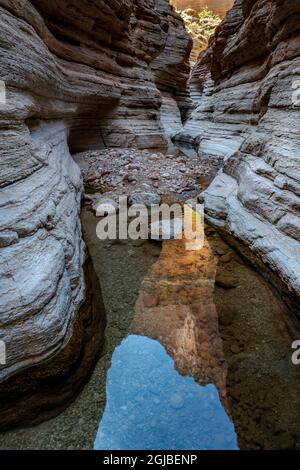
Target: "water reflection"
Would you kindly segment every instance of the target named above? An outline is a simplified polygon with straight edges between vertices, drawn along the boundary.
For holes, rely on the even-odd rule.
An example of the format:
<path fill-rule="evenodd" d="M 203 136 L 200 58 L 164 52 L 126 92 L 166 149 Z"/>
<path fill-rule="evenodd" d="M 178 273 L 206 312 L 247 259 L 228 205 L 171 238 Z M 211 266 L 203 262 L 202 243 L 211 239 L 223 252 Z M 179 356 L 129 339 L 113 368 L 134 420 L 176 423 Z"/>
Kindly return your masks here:
<path fill-rule="evenodd" d="M 286 308 L 268 284 L 254 271 L 247 266 L 236 252 L 210 227 L 206 227 L 204 246 L 198 251 L 186 251 L 185 240 L 165 240 L 160 251 L 157 244 L 142 243 L 135 247 L 138 260 L 142 253 L 158 249 L 159 257 L 142 273 L 135 272 L 139 278 L 139 289 L 134 308 L 134 315 L 129 331 L 130 335 L 114 353 L 107 388 L 107 403 L 95 444 L 96 449 L 230 449 L 239 447 L 243 449 L 286 449 L 299 448 L 299 371 L 290 362 L 290 347 L 299 330 L 294 328 Z M 121 282 L 130 292 L 132 286 L 124 267 L 115 274 L 113 286 Z M 238 434 L 237 442 L 232 421 Z M 122 297 L 127 293 L 125 287 Z"/>
<path fill-rule="evenodd" d="M 151 267 L 141 286 L 135 309 L 135 313 L 131 329 L 132 333 L 148 336 L 159 341 L 166 349 L 175 362 L 176 368 L 181 374 L 193 376 L 198 383 L 202 385 L 213 383 L 219 392 L 223 404 L 227 409 L 226 390 L 226 377 L 227 369 L 223 353 L 223 347 L 218 328 L 218 316 L 213 299 L 217 265 L 217 260 L 205 237 L 204 245 L 199 251 L 186 251 L 185 240 L 168 240 L 164 241 L 160 256 L 156 263 Z"/>
<path fill-rule="evenodd" d="M 159 257 L 149 270 L 141 285 L 129 336 L 114 353 L 107 388 L 107 403 L 95 445 L 97 449 L 227 449 L 238 448 L 227 405 L 226 388 L 226 376 L 227 370 L 218 325 L 218 319 L 213 297 L 216 274 L 217 261 L 206 238 L 202 249 L 195 251 L 187 251 L 185 240 L 165 240 Z"/>
<path fill-rule="evenodd" d="M 139 449 L 152 450 L 200 450 L 237 449 L 237 440 L 233 425 L 221 404 L 218 392 L 214 385 L 199 386 L 192 377 L 183 377 L 175 370 L 173 361 L 159 342 L 142 336 L 129 335 L 115 351 L 113 355 L 111 368 L 108 373 L 107 390 L 107 403 L 94 446 L 98 450 L 135 450 Z"/>

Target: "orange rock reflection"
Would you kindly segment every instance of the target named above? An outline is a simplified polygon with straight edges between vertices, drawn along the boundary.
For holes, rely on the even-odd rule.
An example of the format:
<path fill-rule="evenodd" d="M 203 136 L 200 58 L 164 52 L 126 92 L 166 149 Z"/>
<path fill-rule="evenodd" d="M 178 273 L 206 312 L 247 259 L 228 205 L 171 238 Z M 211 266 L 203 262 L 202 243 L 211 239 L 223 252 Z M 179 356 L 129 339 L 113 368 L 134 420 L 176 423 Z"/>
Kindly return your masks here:
<path fill-rule="evenodd" d="M 218 388 L 223 404 L 226 408 L 226 365 L 223 354 L 222 343 L 218 328 L 218 318 L 213 298 L 214 286 L 216 274 L 217 262 L 206 238 L 203 247 L 197 251 L 186 251 L 185 240 L 172 240 L 164 241 L 161 254 L 158 260 L 152 267 L 147 277 L 143 281 L 135 308 L 135 314 L 131 329 L 132 333 L 147 336 L 157 340 L 163 345 L 174 360 L 176 368 L 181 374 L 193 376 L 198 383 L 202 385 L 212 383 Z"/>

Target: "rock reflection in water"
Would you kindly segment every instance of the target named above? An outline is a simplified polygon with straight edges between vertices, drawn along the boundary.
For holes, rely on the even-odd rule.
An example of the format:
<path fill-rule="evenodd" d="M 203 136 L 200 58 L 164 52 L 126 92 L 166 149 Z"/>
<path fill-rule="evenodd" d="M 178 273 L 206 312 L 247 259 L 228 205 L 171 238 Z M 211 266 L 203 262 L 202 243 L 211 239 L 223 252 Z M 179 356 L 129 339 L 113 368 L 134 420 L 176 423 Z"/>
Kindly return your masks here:
<path fill-rule="evenodd" d="M 227 409 L 226 396 L 226 365 L 223 354 L 222 341 L 219 334 L 218 323 L 218 317 L 213 298 L 217 264 L 216 259 L 207 241 L 201 249 L 196 251 L 187 251 L 184 239 L 164 241 L 161 254 L 158 260 L 151 268 L 148 275 L 143 281 L 135 308 L 135 313 L 131 333 L 143 335 L 159 340 L 174 360 L 176 368 L 181 374 L 193 376 L 200 385 L 214 384 L 219 392 L 223 404 Z"/>
<path fill-rule="evenodd" d="M 190 377 L 183 377 L 174 368 L 174 363 L 160 343 L 146 337 L 129 335 L 115 351 L 113 355 L 111 368 L 108 373 L 107 390 L 107 403 L 95 442 L 95 450 L 134 450 L 138 449 L 153 450 L 198 450 L 237 449 L 237 442 L 233 425 L 221 404 L 218 392 L 214 385 L 200 386 Z"/>

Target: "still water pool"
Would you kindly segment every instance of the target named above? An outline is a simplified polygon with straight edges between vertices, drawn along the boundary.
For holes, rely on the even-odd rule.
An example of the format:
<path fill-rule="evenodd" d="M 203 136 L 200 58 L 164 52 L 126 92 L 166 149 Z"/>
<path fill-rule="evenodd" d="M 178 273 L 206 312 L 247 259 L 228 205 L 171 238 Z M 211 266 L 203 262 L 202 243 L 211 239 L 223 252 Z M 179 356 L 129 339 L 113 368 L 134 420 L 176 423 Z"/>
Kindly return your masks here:
<path fill-rule="evenodd" d="M 205 386 L 198 385 L 193 378 L 180 375 L 174 367 L 174 362 L 159 342 L 143 336 L 129 335 L 113 353 L 111 368 L 108 372 L 107 385 L 107 402 L 94 445 L 96 450 L 162 450 L 166 449 L 175 450 L 197 450 L 202 449 L 213 450 L 226 449 L 231 450 L 238 449 L 237 439 L 233 424 L 229 418 L 220 401 L 218 390 L 212 383 Z"/>
<path fill-rule="evenodd" d="M 82 225 L 85 239 L 101 286 L 107 315 L 106 338 L 102 353 L 90 380 L 74 403 L 56 418 L 36 427 L 11 431 L 0 436 L 0 449 L 143 449 L 147 450 L 258 449 L 300 449 L 300 402 L 299 398 L 300 368 L 292 363 L 292 342 L 299 339 L 299 310 L 296 316 L 289 310 L 273 287 L 223 238 L 224 234 L 209 226 L 205 226 L 205 244 L 200 251 L 187 251 L 182 240 L 165 241 L 161 244 L 138 240 L 100 241 L 96 235 L 97 218 L 86 206 L 82 211 Z M 199 183 L 204 189 L 209 182 L 210 175 L 204 175 Z"/>

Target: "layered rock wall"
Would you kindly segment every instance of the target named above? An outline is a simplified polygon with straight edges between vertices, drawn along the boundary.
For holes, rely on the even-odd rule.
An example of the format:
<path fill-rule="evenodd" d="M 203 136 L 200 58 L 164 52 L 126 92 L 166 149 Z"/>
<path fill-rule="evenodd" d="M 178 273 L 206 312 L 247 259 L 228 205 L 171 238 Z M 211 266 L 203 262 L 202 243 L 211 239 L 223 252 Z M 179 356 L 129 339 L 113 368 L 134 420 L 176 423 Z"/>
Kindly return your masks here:
<path fill-rule="evenodd" d="M 63 353 L 75 336 L 79 342 L 72 343 L 75 351 L 85 334 L 73 329 L 85 297 L 83 266 L 85 257 L 79 216 L 82 185 L 79 169 L 72 159 L 70 152 L 108 146 L 162 147 L 166 142 L 160 119 L 161 87 L 176 99 L 177 92 L 184 91 L 189 69 L 188 58 L 190 39 L 184 29 L 182 21 L 165 0 L 112 0 L 91 2 L 87 0 L 0 0 L 1 27 L 0 32 L 0 79 L 5 85 L 5 93 L 1 93 L 0 114 L 1 149 L 0 168 L 0 245 L 1 251 L 0 274 L 0 340 L 5 341 L 7 353 L 6 364 L 0 365 L 0 383 L 5 385 L 0 390 L 5 427 L 9 427 L 9 411 L 6 405 L 7 394 L 6 381 L 10 383 L 9 390 L 14 390 L 14 376 L 27 397 L 32 386 L 38 388 L 38 380 L 28 381 L 32 368 L 45 364 L 48 380 L 55 380 L 60 365 L 51 368 L 52 361 L 59 357 L 66 359 Z M 22 424 L 21 419 L 11 419 L 12 424 Z M 99 306 L 99 316 L 103 318 L 103 312 Z M 42 413 L 37 405 L 34 413 Z M 172 55 L 170 43 L 176 52 Z M 21 372 L 27 379 L 22 382 Z M 51 408 L 51 398 L 46 407 Z"/>
<path fill-rule="evenodd" d="M 235 5 L 219 27 L 211 41 L 209 49 L 200 55 L 191 80 L 192 95 L 196 106 L 190 119 L 177 135 L 175 140 L 189 142 L 196 146 L 201 156 L 217 155 L 224 158 L 224 167 L 203 195 L 207 219 L 213 224 L 224 229 L 238 240 L 267 267 L 291 297 L 293 292 L 298 298 L 300 291 L 300 132 L 300 102 L 298 93 L 300 76 L 300 3 L 296 0 L 236 0 Z"/>

